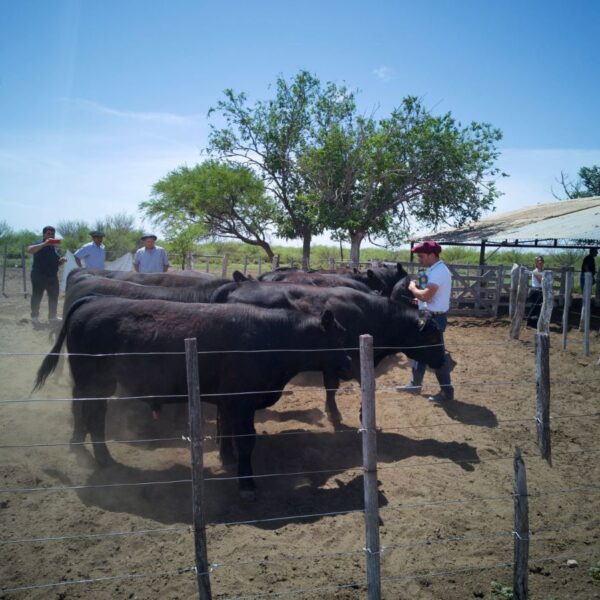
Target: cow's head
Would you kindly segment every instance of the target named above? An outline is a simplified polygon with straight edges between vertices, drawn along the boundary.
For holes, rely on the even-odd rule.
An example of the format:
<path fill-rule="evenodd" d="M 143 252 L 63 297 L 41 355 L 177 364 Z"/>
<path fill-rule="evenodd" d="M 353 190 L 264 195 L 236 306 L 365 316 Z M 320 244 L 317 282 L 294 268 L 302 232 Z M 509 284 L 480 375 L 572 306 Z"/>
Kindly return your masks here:
<path fill-rule="evenodd" d="M 328 370 L 334 372 L 342 379 L 347 380 L 352 377 L 352 362 L 349 355 L 343 350 L 345 342 L 345 337 L 346 331 L 336 319 L 332 311 L 327 309 L 321 314 L 320 321 L 320 328 L 323 333 L 324 337 L 321 343 L 324 348 L 331 348 L 333 352 L 315 352 L 316 359 L 325 363 L 319 367 L 319 370 Z"/>

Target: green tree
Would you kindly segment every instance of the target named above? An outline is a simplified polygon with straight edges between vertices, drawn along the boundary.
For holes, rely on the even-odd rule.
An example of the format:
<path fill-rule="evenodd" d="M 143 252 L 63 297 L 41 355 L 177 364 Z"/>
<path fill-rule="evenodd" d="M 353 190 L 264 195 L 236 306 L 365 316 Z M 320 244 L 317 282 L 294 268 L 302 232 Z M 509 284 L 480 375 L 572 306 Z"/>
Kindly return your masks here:
<path fill-rule="evenodd" d="M 84 244 L 90 241 L 89 231 L 91 230 L 90 225 L 86 222 L 82 220 L 60 220 L 56 226 L 57 232 L 62 236 L 63 240 L 62 246 L 64 250 L 68 249 L 72 251 L 76 250 Z"/>
<path fill-rule="evenodd" d="M 267 238 L 269 228 L 275 221 L 275 204 L 266 193 L 264 184 L 249 168 L 240 164 L 228 164 L 211 159 L 191 168 L 184 166 L 171 172 L 153 186 L 151 199 L 140 204 L 140 208 L 155 222 L 165 224 L 170 232 L 171 240 L 175 241 L 181 235 L 180 242 L 188 243 L 205 237 L 237 239 L 245 243 L 262 248 L 270 259 L 274 256 Z"/>
<path fill-rule="evenodd" d="M 411 219 L 423 225 L 436 227 L 442 223 L 460 225 L 469 220 L 479 218 L 483 210 L 491 209 L 499 194 L 494 179 L 501 173 L 494 165 L 499 153 L 495 145 L 501 138 L 500 131 L 484 123 L 472 123 L 466 127 L 457 123 L 450 113 L 439 116 L 432 115 L 416 97 L 407 97 L 389 117 L 379 121 L 359 116 L 331 125 L 316 147 L 307 149 L 300 158 L 300 165 L 310 186 L 309 196 L 323 226 L 333 231 L 336 238 L 349 240 L 351 244 L 351 260 L 358 263 L 361 243 L 366 237 L 381 237 L 390 245 L 397 245 L 409 232 Z"/>
<path fill-rule="evenodd" d="M 600 165 L 595 165 L 591 167 L 581 167 L 578 172 L 579 179 L 573 183 L 564 172 L 561 172 L 561 177 L 558 181 L 563 189 L 566 198 L 560 197 L 552 191 L 553 195 L 560 200 L 600 196 Z"/>
<path fill-rule="evenodd" d="M 210 152 L 229 161 L 240 162 L 256 171 L 262 178 L 267 190 L 277 202 L 275 221 L 277 234 L 284 239 L 303 239 L 303 265 L 308 266 L 312 237 L 323 230 L 307 198 L 308 188 L 298 166 L 298 158 L 306 148 L 313 147 L 317 139 L 336 122 L 343 121 L 354 109 L 354 95 L 345 88 L 329 83 L 323 86 L 317 78 L 306 71 L 300 71 L 291 81 L 287 81 L 281 76 L 276 79 L 274 98 L 250 105 L 244 93 L 235 94 L 230 88 L 224 92 L 225 98 L 217 103 L 208 114 L 216 113 L 224 120 L 225 126 L 220 128 L 212 126 L 210 137 Z"/>

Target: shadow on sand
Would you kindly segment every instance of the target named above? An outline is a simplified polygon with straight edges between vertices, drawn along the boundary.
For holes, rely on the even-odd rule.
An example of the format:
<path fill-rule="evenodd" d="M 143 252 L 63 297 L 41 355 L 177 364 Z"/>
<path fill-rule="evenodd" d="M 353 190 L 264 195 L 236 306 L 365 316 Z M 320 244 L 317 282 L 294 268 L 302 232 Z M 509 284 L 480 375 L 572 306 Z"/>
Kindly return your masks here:
<path fill-rule="evenodd" d="M 217 479 L 234 475 L 219 469 L 205 468 L 205 504 L 208 524 L 273 519 L 252 524 L 261 529 L 277 529 L 298 520 L 293 516 L 360 510 L 363 504 L 361 436 L 355 431 L 342 433 L 297 431 L 294 435 L 258 435 L 253 460 L 258 490 L 257 501 L 250 503 L 240 500 L 236 479 Z M 105 469 L 94 468 L 84 484 L 92 486 L 106 486 L 117 483 L 127 483 L 131 485 L 80 489 L 75 492 L 84 504 L 115 512 L 125 512 L 165 524 L 191 523 L 191 474 L 189 466 L 177 464 L 163 470 L 141 469 L 119 464 Z M 379 462 L 391 464 L 416 456 L 453 461 L 464 470 L 472 471 L 479 460 L 476 449 L 467 443 L 443 442 L 432 439 L 415 440 L 396 433 L 380 432 L 377 437 Z M 69 478 L 58 470 L 48 470 L 47 474 L 57 479 L 64 485 L 73 485 Z M 349 471 L 358 473 L 350 480 L 340 481 L 335 477 Z M 313 516 L 301 519 L 313 523 L 324 516 Z M 380 507 L 388 503 L 384 494 L 380 493 Z M 144 486 L 144 482 L 175 482 L 179 483 L 159 483 Z M 282 475 L 261 477 L 273 473 Z M 213 452 L 206 458 L 214 459 Z"/>

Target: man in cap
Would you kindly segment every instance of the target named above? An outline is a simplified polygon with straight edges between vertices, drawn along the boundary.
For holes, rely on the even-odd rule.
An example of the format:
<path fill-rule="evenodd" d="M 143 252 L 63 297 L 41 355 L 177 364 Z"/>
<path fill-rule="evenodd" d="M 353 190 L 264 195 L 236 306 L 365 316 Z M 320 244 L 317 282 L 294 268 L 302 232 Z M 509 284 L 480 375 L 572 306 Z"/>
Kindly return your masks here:
<path fill-rule="evenodd" d="M 87 243 L 75 252 L 74 256 L 78 267 L 82 267 L 82 258 L 85 262 L 85 268 L 104 269 L 105 267 L 106 251 L 103 242 L 104 233 L 99 230 L 94 230 L 89 232 L 89 234 L 92 238 L 92 242 Z"/>
<path fill-rule="evenodd" d="M 48 314 L 50 324 L 61 321 L 57 316 L 57 309 L 59 292 L 58 269 L 59 265 L 65 262 L 65 258 L 60 256 L 56 246 L 61 241 L 54 238 L 56 231 L 53 226 L 44 226 L 43 231 L 43 239 L 36 241 L 27 248 L 27 252 L 33 254 L 33 262 L 31 273 L 32 292 L 31 297 L 31 320 L 35 327 L 39 325 L 39 310 L 44 291 L 46 291 L 48 298 Z"/>
<path fill-rule="evenodd" d="M 153 234 L 145 234 L 140 238 L 143 243 L 143 247 L 137 250 L 134 260 L 134 268 L 136 272 L 147 273 L 166 272 L 170 265 L 166 252 L 162 247 L 156 245 L 157 236 Z"/>
<path fill-rule="evenodd" d="M 419 284 L 412 280 L 408 288 L 415 298 L 420 310 L 427 310 L 436 322 L 442 333 L 446 330 L 447 322 L 447 313 L 450 307 L 450 299 L 452 287 L 452 280 L 451 273 L 439 256 L 442 250 L 441 246 L 437 242 L 431 241 L 424 241 L 414 246 L 413 251 L 417 256 L 420 266 L 426 270 L 419 278 Z M 447 354 L 443 365 L 435 371 L 436 376 L 441 388 L 437 394 L 430 396 L 429 400 L 436 402 L 450 401 L 454 399 L 454 390 L 451 383 L 449 362 Z M 426 364 L 413 361 L 412 380 L 410 384 L 398 387 L 398 391 L 402 391 L 417 394 L 421 393 L 421 388 L 426 369 Z"/>

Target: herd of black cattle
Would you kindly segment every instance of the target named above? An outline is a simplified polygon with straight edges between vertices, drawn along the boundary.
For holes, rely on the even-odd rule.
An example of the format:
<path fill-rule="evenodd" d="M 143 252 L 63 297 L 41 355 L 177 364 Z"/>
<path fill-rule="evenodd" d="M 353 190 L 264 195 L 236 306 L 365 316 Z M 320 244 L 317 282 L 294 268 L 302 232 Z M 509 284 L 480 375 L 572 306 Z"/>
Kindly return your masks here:
<path fill-rule="evenodd" d="M 322 371 L 326 391 L 326 411 L 334 426 L 341 426 L 341 417 L 334 399 L 340 379 L 359 378 L 359 336 L 367 333 L 373 336 L 375 364 L 398 351 L 438 369 L 444 358 L 441 334 L 433 320 L 419 314 L 407 289 L 409 277 L 400 264 L 371 269 L 364 273 L 352 271 L 338 274 L 281 269 L 250 280 L 237 271 L 233 280 L 192 272 L 145 274 L 78 268 L 69 274 L 61 329 L 56 342 L 38 370 L 35 389 L 41 387 L 57 366 L 62 345 L 66 339 L 73 382 L 73 397 L 94 400 L 72 402 L 74 429 L 71 442 L 76 450 L 90 433 L 95 458 L 101 466 L 114 462 L 105 443 L 106 399 L 114 395 L 159 397 L 149 401 L 156 412 L 163 402 L 182 402 L 187 392 L 184 338 L 197 338 L 201 400 L 216 404 L 221 458 L 225 465 L 236 463 L 242 496 L 254 495 L 251 460 L 255 439 L 254 412 L 277 403 L 287 382 L 302 371 Z"/>

